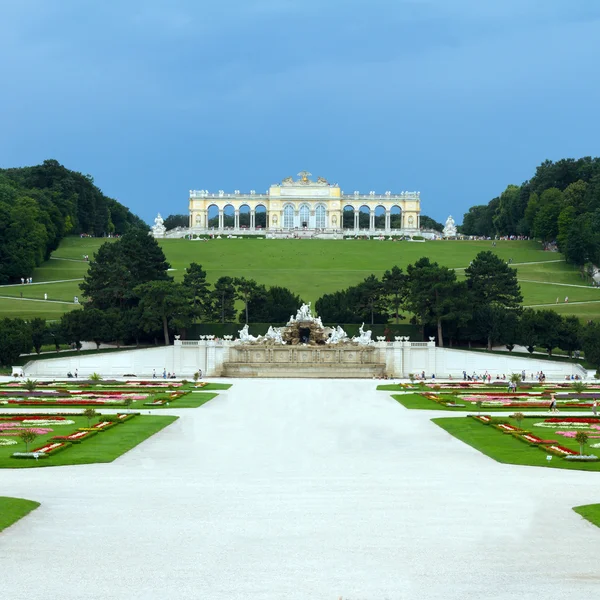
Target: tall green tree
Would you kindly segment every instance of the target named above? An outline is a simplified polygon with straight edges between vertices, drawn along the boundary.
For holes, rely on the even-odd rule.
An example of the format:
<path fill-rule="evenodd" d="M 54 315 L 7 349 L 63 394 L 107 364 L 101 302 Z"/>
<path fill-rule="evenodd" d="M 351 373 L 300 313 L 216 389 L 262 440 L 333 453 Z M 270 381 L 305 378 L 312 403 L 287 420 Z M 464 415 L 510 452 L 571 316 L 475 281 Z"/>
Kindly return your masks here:
<path fill-rule="evenodd" d="M 222 323 L 235 321 L 235 309 L 236 289 L 232 278 L 227 276 L 222 276 L 217 280 L 211 293 L 211 300 L 210 304 L 212 311 L 212 319 Z"/>
<path fill-rule="evenodd" d="M 512 269 L 494 253 L 489 251 L 483 251 L 478 254 L 465 271 L 467 284 L 473 304 L 473 312 L 480 329 L 487 339 L 487 345 L 490 350 L 495 337 L 494 332 L 499 330 L 499 325 L 505 318 L 502 312 L 508 310 L 520 311 L 522 298 L 518 282 L 516 270 Z"/>
<path fill-rule="evenodd" d="M 183 281 L 183 285 L 189 292 L 195 310 L 197 310 L 199 315 L 206 316 L 210 313 L 210 301 L 211 293 L 210 286 L 206 280 L 206 271 L 203 270 L 202 266 L 192 261 L 184 273 Z"/>
<path fill-rule="evenodd" d="M 178 328 L 185 328 L 192 324 L 195 314 L 190 299 L 182 285 L 169 280 L 155 280 L 137 286 L 134 291 L 139 297 L 139 305 L 141 312 L 141 324 L 143 329 L 148 332 L 154 331 L 162 325 L 165 345 L 170 345 L 169 327 Z"/>
<path fill-rule="evenodd" d="M 12 366 L 21 354 L 29 353 L 33 345 L 30 327 L 25 321 L 19 318 L 12 319 L 11 318 L 0 319 L 0 364 L 6 366 Z"/>
<path fill-rule="evenodd" d="M 303 305 L 303 300 L 288 289 L 280 286 L 274 286 L 262 289 L 261 293 L 251 296 L 248 307 L 249 313 L 253 322 L 262 323 L 286 323 L 290 315 L 295 314 L 299 306 Z"/>
<path fill-rule="evenodd" d="M 247 279 L 243 277 L 238 277 L 233 280 L 236 291 L 236 298 L 240 300 L 244 303 L 244 309 L 243 316 L 241 315 L 240 321 L 244 318 L 244 323 L 249 323 L 249 304 L 251 299 L 255 297 L 264 295 L 265 286 L 259 286 L 256 281 Z"/>
<path fill-rule="evenodd" d="M 135 229 L 130 231 L 114 242 L 107 242 L 101 246 L 91 262 L 80 288 L 89 303 L 90 307 L 104 309 L 113 307 L 122 308 L 133 305 L 138 301 L 134 289 L 141 284 L 153 281 L 167 281 L 172 280 L 167 273 L 169 266 L 162 250 L 154 238 L 143 231 Z"/>
<path fill-rule="evenodd" d="M 459 321 L 466 319 L 468 307 L 467 296 L 467 288 L 465 283 L 457 281 L 455 271 L 439 265 L 437 262 L 431 262 L 429 258 L 424 257 L 407 267 L 407 274 L 408 290 L 405 303 L 405 307 L 415 314 L 422 326 L 431 325 L 437 327 L 438 342 L 439 346 L 443 346 L 443 322 L 448 321 Z"/>
<path fill-rule="evenodd" d="M 39 318 L 34 318 L 29 322 L 29 326 L 31 334 L 32 343 L 36 353 L 40 354 L 42 347 L 48 338 L 48 331 L 45 319 Z"/>
<path fill-rule="evenodd" d="M 585 359 L 596 367 L 597 371 L 600 371 L 600 323 L 591 321 L 583 328 L 581 339 L 583 352 L 584 350 Z"/>
<path fill-rule="evenodd" d="M 382 279 L 384 295 L 385 293 L 393 310 L 393 315 L 397 325 L 401 316 L 399 314 L 401 306 L 405 300 L 407 291 L 407 277 L 398 266 L 395 266 L 390 270 L 385 271 Z"/>
<path fill-rule="evenodd" d="M 363 313 L 368 319 L 372 326 L 375 322 L 376 315 L 386 313 L 386 299 L 383 284 L 375 275 L 371 275 L 366 278 L 357 286 L 358 298 L 360 308 Z"/>

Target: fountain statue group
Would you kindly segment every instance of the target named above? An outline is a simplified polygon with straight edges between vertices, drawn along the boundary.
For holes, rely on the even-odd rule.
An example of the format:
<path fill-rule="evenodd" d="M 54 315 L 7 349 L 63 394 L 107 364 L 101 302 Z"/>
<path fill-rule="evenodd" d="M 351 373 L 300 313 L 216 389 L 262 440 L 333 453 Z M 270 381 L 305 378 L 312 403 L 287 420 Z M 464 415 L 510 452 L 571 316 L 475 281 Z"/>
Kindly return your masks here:
<path fill-rule="evenodd" d="M 299 323 L 312 323 L 322 330 L 326 330 L 320 317 L 313 317 L 311 310 L 311 302 L 307 304 L 303 304 L 298 310 L 295 317 L 291 315 L 289 320 L 285 327 L 279 328 L 270 326 L 265 335 L 256 337 L 249 334 L 249 328 L 248 324 L 238 331 L 240 343 L 261 343 L 286 344 L 286 342 L 283 338 L 286 331 L 290 328 L 295 326 Z M 371 338 L 372 330 L 364 330 L 364 322 L 359 329 L 359 335 L 349 338 L 346 332 L 339 325 L 331 330 L 325 344 L 353 343 L 365 346 L 373 343 Z"/>

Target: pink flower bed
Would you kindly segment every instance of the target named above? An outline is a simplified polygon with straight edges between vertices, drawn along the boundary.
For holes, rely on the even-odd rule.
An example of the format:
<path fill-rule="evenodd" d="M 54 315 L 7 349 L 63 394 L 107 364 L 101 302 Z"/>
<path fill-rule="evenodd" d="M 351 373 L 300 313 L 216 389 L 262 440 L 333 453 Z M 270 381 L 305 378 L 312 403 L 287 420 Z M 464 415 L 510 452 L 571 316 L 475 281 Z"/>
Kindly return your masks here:
<path fill-rule="evenodd" d="M 20 427 L 15 428 L 8 431 L 4 430 L 0 430 L 1 436 L 18 436 L 21 431 L 26 430 L 30 430 L 39 435 L 44 435 L 53 431 L 54 430 L 50 428 Z"/>

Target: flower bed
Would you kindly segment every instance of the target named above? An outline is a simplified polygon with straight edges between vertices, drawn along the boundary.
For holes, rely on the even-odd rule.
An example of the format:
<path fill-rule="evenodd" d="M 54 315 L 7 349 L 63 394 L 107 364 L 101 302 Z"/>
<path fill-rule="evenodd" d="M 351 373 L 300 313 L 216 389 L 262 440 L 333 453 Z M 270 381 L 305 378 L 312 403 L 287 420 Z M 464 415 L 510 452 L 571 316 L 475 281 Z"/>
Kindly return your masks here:
<path fill-rule="evenodd" d="M 562 446 L 558 444 L 553 444 L 549 445 L 543 445 L 537 446 L 546 452 L 562 457 L 572 455 L 577 455 L 577 452 L 566 447 Z"/>
<path fill-rule="evenodd" d="M 488 415 L 467 415 L 474 419 L 484 424 L 488 424 L 492 421 L 492 417 Z"/>
<path fill-rule="evenodd" d="M 549 445 L 553 445 L 557 443 L 555 440 L 545 440 L 531 433 L 527 432 L 522 432 L 516 433 L 514 435 L 515 438 L 532 445 L 536 446 L 542 444 Z"/>
<path fill-rule="evenodd" d="M 53 441 L 64 441 L 74 443 L 79 443 L 83 441 L 92 437 L 98 433 L 97 431 L 81 431 L 81 430 L 66 436 L 55 436 L 50 439 Z"/>
<path fill-rule="evenodd" d="M 519 432 L 523 430 L 508 424 L 500 423 L 502 424 L 493 425 L 495 428 L 505 433 L 510 433 L 508 434 Z"/>

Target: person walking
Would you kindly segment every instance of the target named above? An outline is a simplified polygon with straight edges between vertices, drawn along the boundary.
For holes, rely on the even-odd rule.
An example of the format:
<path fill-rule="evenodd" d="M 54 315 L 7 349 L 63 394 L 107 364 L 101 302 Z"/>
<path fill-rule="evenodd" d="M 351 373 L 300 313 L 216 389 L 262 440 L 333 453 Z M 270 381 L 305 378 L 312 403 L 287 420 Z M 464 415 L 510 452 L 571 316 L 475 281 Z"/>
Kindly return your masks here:
<path fill-rule="evenodd" d="M 597 402 L 595 399 L 592 405 L 592 411 L 594 416 L 597 416 Z"/>
<path fill-rule="evenodd" d="M 558 413 L 556 398 L 555 400 L 555 395 L 553 392 L 551 395 L 550 412 L 556 413 L 557 411 Z"/>

